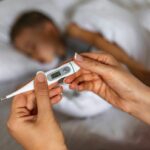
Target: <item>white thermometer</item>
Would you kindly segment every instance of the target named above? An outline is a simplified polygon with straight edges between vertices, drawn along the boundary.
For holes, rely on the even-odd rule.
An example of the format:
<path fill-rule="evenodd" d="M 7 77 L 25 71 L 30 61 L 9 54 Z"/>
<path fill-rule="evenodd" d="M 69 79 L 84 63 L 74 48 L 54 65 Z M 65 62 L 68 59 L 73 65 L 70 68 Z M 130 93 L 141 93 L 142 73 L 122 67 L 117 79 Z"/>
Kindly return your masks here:
<path fill-rule="evenodd" d="M 57 82 L 62 79 L 75 73 L 79 71 L 80 69 L 80 67 L 73 61 L 70 62 L 63 65 L 58 68 L 52 70 L 45 73 L 46 77 L 47 77 L 48 85 L 50 85 L 56 82 Z M 4 98 L 1 98 L 1 101 L 11 98 L 19 94 L 20 94 L 30 91 L 34 90 L 34 81 L 31 81 L 31 82 L 27 84 L 27 85 L 20 89 L 9 95 Z"/>

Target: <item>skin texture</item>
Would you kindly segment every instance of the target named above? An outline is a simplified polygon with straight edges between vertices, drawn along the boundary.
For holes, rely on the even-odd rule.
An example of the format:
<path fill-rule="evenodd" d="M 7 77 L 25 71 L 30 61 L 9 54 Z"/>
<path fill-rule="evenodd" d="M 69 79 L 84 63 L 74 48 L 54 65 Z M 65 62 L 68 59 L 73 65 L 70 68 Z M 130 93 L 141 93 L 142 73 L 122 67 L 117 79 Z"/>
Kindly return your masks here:
<path fill-rule="evenodd" d="M 27 27 L 22 30 L 17 36 L 14 40 L 14 41 L 13 45 L 21 52 L 28 56 L 29 57 L 42 63 L 48 63 L 52 61 L 54 59 L 56 55 L 60 56 L 64 55 L 64 45 L 61 38 L 60 32 L 54 25 L 49 22 L 45 23 L 42 23 L 33 28 L 34 27 Z"/>
<path fill-rule="evenodd" d="M 68 28 L 67 32 L 69 36 L 79 39 L 82 41 L 89 43 L 97 48 L 102 50 L 110 54 L 116 58 L 117 60 L 123 64 L 125 64 L 133 74 L 143 82 L 148 85 L 150 85 L 150 75 L 149 77 L 150 72 L 141 64 L 137 61 L 128 55 L 124 50 L 114 43 L 112 43 L 106 40 L 103 36 L 98 33 L 92 32 L 90 32 L 86 30 L 81 28 L 75 24 L 70 24 L 68 27 Z"/>
<path fill-rule="evenodd" d="M 77 55 L 75 61 L 81 68 L 81 70 L 75 74 L 65 79 L 66 84 L 70 84 L 70 88 L 75 90 L 82 91 L 91 91 L 95 93 L 106 100 L 111 104 L 120 109 L 140 119 L 149 124 L 150 124 L 150 98 L 149 100 L 150 94 L 150 88 L 141 82 L 121 66 L 114 57 L 103 52 L 99 53 L 84 53 L 81 55 Z"/>
<path fill-rule="evenodd" d="M 17 141 L 19 143 L 27 150 L 67 150 L 65 143 L 63 134 L 55 118 L 52 108 L 52 104 L 56 103 L 60 101 L 61 97 L 62 88 L 60 86 L 59 88 L 57 84 L 52 85 L 48 88 L 45 75 L 42 73 L 40 73 L 36 76 L 35 81 L 35 92 L 28 93 L 15 97 L 12 104 L 12 108 L 9 119 L 7 124 L 9 130 L 11 134 Z"/>
<path fill-rule="evenodd" d="M 72 75 L 64 80 L 66 83 L 70 84 L 70 88 L 80 91 L 88 90 L 93 92 L 107 100 L 110 103 L 124 111 L 127 112 L 149 124 L 150 124 L 150 103 L 149 99 L 150 93 L 150 89 L 131 74 L 124 69 L 122 67 L 113 57 L 107 54 L 103 53 L 85 53 L 81 55 L 77 55 L 75 61 L 81 68 L 81 70 L 73 75 Z M 8 122 L 8 128 L 12 136 L 27 150 L 41 150 L 45 149 L 50 150 L 67 150 L 64 140 L 63 134 L 54 116 L 52 109 L 52 103 L 57 103 L 61 98 L 60 94 L 61 90 L 55 85 L 53 85 L 48 88 L 45 75 L 43 73 L 39 73 L 35 79 L 35 92 L 28 93 L 15 97 L 13 101 L 11 113 Z M 32 144 L 28 142 L 32 140 Z"/>

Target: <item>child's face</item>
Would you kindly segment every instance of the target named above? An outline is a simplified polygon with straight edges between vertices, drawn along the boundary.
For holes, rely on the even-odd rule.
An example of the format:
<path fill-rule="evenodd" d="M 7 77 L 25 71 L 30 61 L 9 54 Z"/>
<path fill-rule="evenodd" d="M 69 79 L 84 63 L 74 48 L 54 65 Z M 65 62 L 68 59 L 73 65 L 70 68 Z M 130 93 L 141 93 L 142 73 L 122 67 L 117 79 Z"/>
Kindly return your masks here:
<path fill-rule="evenodd" d="M 24 53 L 30 57 L 42 63 L 48 63 L 52 61 L 56 56 L 58 54 L 59 48 L 61 44 L 60 39 L 60 34 L 54 26 L 50 24 L 44 24 L 46 25 L 39 26 L 35 28 L 30 27 L 28 28 L 24 28 L 21 32 L 16 38 L 14 43 L 17 49 Z"/>

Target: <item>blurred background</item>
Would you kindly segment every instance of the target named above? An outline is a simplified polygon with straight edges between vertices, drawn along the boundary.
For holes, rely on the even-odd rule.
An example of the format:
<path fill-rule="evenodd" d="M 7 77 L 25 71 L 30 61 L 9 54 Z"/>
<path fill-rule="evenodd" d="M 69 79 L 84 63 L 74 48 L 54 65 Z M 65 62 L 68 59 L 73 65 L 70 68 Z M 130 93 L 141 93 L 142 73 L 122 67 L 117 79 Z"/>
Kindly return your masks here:
<path fill-rule="evenodd" d="M 17 89 L 32 79 L 37 71 L 41 70 L 46 71 L 56 67 L 65 60 L 73 56 L 75 52 L 82 52 L 105 51 L 111 54 L 131 72 L 138 78 L 146 84 L 150 85 L 150 81 L 148 80 L 147 73 L 150 67 L 150 0 L 62 0 L 1 0 L 0 3 L 0 97 L 4 97 Z M 63 101 L 54 107 L 55 112 L 63 130 L 66 138 L 67 145 L 70 150 L 120 150 L 150 150 L 150 127 L 145 124 L 107 104 L 104 100 L 89 92 L 78 93 L 70 90 L 65 84 L 65 89 Z M 0 102 L 0 150 L 22 150 L 21 146 L 16 143 L 9 135 L 6 125 L 10 109 L 11 100 Z"/>

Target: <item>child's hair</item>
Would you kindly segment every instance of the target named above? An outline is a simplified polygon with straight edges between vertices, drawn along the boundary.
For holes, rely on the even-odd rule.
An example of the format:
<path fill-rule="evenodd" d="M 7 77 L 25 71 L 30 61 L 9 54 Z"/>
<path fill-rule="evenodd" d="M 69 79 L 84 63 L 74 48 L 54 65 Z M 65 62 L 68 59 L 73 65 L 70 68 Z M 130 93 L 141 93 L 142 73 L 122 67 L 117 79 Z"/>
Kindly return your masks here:
<path fill-rule="evenodd" d="M 46 22 L 50 22 L 51 23 L 56 27 L 56 26 L 52 19 L 41 12 L 37 11 L 28 11 L 30 12 L 26 12 L 21 15 L 16 21 L 13 25 L 10 32 L 10 36 L 11 42 L 15 42 L 14 41 L 17 36 L 24 28 L 33 27 L 33 28 L 38 26 Z"/>

